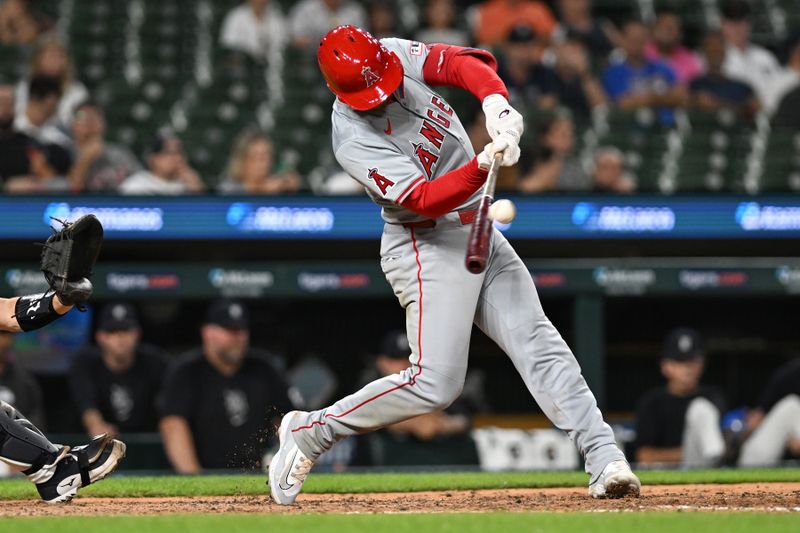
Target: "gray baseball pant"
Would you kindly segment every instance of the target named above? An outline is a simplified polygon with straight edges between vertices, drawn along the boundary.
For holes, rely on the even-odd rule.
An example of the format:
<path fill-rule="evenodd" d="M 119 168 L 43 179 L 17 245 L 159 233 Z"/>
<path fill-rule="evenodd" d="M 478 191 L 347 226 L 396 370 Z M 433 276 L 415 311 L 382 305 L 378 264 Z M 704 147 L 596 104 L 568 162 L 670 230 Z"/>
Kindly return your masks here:
<path fill-rule="evenodd" d="M 609 462 L 625 458 L 616 445 L 612 430 L 604 421 L 593 396 L 570 349 L 545 314 L 529 271 L 503 235 L 494 229 L 486 271 L 479 275 L 469 273 L 463 265 L 471 226 L 461 224 L 458 214 L 452 213 L 438 219 L 434 228 L 407 228 L 401 225 L 386 224 L 381 244 L 381 266 L 401 305 L 405 308 L 407 334 L 412 351 L 409 368 L 398 374 L 381 378 L 326 408 L 294 418 L 292 433 L 301 451 L 313 460 L 344 437 L 372 431 L 415 416 L 446 408 L 460 395 L 466 374 L 471 331 L 473 322 L 508 354 L 532 395 L 553 424 L 567 433 L 583 455 L 587 471 L 593 482 Z"/>

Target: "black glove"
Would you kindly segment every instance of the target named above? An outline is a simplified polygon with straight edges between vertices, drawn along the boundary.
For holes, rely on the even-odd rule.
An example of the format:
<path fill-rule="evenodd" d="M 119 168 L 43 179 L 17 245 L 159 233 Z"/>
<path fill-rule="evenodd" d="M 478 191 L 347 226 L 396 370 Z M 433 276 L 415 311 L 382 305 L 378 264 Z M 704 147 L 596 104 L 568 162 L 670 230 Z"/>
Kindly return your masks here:
<path fill-rule="evenodd" d="M 56 294 L 61 303 L 68 306 L 81 304 L 87 301 L 92 293 L 92 285 L 90 281 L 92 270 L 99 254 L 103 239 L 103 227 L 95 215 L 86 215 L 72 223 L 58 221 L 63 224 L 63 228 L 50 236 L 44 245 L 41 258 L 41 269 L 50 287 Z"/>

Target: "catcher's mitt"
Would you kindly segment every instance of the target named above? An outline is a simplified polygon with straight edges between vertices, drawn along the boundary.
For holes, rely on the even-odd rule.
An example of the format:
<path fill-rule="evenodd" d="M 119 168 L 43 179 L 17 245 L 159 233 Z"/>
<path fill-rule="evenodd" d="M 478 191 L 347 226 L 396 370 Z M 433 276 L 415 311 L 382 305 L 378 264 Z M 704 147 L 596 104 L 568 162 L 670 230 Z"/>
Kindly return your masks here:
<path fill-rule="evenodd" d="M 44 245 L 41 258 L 41 269 L 50 287 L 64 305 L 78 305 L 87 301 L 92 294 L 92 285 L 89 279 L 99 254 L 103 239 L 103 227 L 95 215 L 86 215 L 71 223 L 60 221 L 63 227 L 48 238 Z"/>

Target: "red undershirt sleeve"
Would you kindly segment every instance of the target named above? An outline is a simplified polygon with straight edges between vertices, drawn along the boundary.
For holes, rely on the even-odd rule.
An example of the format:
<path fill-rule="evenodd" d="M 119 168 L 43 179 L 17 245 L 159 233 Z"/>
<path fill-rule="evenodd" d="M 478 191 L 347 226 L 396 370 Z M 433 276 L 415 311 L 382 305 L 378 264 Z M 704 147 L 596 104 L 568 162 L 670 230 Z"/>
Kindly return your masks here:
<path fill-rule="evenodd" d="M 423 76 L 426 83 L 432 86 L 452 86 L 461 88 L 470 92 L 481 101 L 487 96 L 494 94 L 500 94 L 508 98 L 507 88 L 496 72 L 497 66 L 496 60 L 492 54 L 484 50 L 441 44 L 434 44 L 430 49 L 423 67 Z"/>
<path fill-rule="evenodd" d="M 402 206 L 420 215 L 430 218 L 437 218 L 451 211 L 463 203 L 482 186 L 488 175 L 488 171 L 480 168 L 475 157 L 469 162 L 461 167 L 444 174 L 433 181 L 424 181 L 414 188 L 400 204 Z"/>

